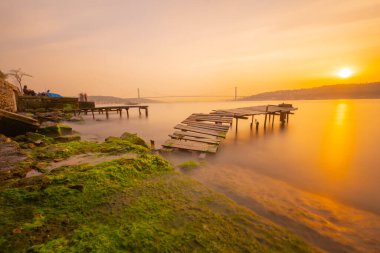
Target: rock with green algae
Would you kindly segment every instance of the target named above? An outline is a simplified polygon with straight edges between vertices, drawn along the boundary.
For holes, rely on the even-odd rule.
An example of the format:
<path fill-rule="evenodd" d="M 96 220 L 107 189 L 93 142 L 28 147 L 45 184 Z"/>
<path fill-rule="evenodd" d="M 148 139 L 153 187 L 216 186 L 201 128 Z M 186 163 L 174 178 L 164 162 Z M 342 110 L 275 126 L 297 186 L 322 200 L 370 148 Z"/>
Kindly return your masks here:
<path fill-rule="evenodd" d="M 79 135 L 62 135 L 64 136 L 60 136 L 54 137 L 54 140 L 58 142 L 68 142 L 77 141 L 81 140 L 81 136 Z"/>
<path fill-rule="evenodd" d="M 68 126 L 61 124 L 51 124 L 53 125 L 48 125 L 44 127 L 42 127 L 38 129 L 38 133 L 51 137 L 56 137 L 64 135 L 71 135 L 72 133 L 72 128 Z"/>
<path fill-rule="evenodd" d="M 191 160 L 184 162 L 178 165 L 179 168 L 185 170 L 191 170 L 196 168 L 200 166 L 201 164 L 195 161 Z"/>
<path fill-rule="evenodd" d="M 144 140 L 135 134 L 131 134 L 131 133 L 126 132 L 121 135 L 120 139 L 125 140 L 131 143 L 148 148 L 148 146 Z M 109 137 L 105 140 L 111 140 L 116 137 Z"/>
<path fill-rule="evenodd" d="M 36 146 L 46 146 L 46 145 L 54 143 L 54 139 L 50 137 L 37 133 L 29 132 L 28 132 L 24 135 L 20 135 L 15 137 L 14 140 L 20 143 L 20 146 L 24 148 L 28 148 L 29 147 L 28 144 L 33 144 Z"/>

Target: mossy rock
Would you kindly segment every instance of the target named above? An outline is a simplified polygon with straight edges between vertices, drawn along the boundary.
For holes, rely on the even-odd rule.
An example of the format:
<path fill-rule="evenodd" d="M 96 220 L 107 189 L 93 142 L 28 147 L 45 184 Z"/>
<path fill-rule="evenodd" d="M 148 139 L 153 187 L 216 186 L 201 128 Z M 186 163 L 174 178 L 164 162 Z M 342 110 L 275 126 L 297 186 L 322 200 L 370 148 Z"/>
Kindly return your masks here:
<path fill-rule="evenodd" d="M 14 138 L 15 141 L 20 142 L 25 145 L 30 144 L 34 144 L 38 146 L 45 146 L 45 145 L 54 143 L 54 139 L 38 133 L 28 132 L 24 135 L 20 135 Z"/>
<path fill-rule="evenodd" d="M 42 128 L 38 129 L 38 132 L 41 134 L 51 137 L 55 137 L 64 135 L 68 135 L 72 134 L 72 128 L 68 126 L 60 124 L 56 124 L 56 125 L 49 126 Z"/>
<path fill-rule="evenodd" d="M 81 139 L 80 135 L 62 135 L 64 136 L 60 136 L 53 138 L 58 142 L 65 142 L 80 141 Z"/>
<path fill-rule="evenodd" d="M 148 146 L 143 139 L 139 137 L 135 134 L 131 134 L 131 133 L 126 132 L 122 134 L 120 138 L 123 140 L 126 140 L 134 144 L 142 146 L 148 148 Z"/>
<path fill-rule="evenodd" d="M 201 164 L 195 161 L 191 160 L 184 162 L 178 165 L 178 167 L 184 170 L 189 170 L 194 169 L 200 166 Z"/>

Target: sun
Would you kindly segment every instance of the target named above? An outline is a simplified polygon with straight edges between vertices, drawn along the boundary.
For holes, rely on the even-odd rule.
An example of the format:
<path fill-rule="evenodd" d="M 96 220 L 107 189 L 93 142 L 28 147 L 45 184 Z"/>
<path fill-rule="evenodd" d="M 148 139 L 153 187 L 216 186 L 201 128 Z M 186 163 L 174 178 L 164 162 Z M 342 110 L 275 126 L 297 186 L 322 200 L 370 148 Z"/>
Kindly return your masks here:
<path fill-rule="evenodd" d="M 352 76 L 353 72 L 351 69 L 347 68 L 344 68 L 340 69 L 337 73 L 338 76 L 342 78 L 348 78 Z"/>

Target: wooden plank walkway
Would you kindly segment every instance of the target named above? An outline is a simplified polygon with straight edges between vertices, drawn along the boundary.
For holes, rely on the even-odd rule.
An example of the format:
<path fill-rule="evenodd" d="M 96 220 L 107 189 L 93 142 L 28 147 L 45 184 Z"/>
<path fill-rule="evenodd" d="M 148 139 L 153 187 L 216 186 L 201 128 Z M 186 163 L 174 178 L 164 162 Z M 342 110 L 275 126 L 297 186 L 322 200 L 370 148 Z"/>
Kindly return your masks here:
<path fill-rule="evenodd" d="M 210 153 L 216 153 L 218 146 L 216 145 L 211 145 L 206 143 L 202 143 L 194 141 L 189 141 L 181 140 L 169 139 L 171 140 L 167 140 L 163 145 L 165 147 L 176 148 L 190 150 L 203 152 Z"/>
<path fill-rule="evenodd" d="M 265 105 L 245 107 L 240 108 L 215 110 L 208 114 L 202 113 L 194 113 L 179 124 L 174 127 L 177 131 L 170 135 L 171 139 L 167 140 L 162 146 L 168 148 L 211 153 L 216 153 L 221 142 L 226 136 L 233 123 L 234 118 L 236 122 L 236 132 L 238 128 L 238 119 L 247 119 L 252 116 L 251 129 L 253 125 L 254 116 L 259 115 L 265 115 L 264 128 L 266 128 L 268 114 L 269 116 L 269 123 L 272 116 L 272 127 L 275 116 L 280 116 L 280 121 L 282 125 L 289 120 L 289 114 L 294 114 L 291 112 L 298 109 L 289 104 L 283 104 L 285 103 L 277 105 Z M 256 129 L 258 129 L 258 123 L 256 123 Z"/>

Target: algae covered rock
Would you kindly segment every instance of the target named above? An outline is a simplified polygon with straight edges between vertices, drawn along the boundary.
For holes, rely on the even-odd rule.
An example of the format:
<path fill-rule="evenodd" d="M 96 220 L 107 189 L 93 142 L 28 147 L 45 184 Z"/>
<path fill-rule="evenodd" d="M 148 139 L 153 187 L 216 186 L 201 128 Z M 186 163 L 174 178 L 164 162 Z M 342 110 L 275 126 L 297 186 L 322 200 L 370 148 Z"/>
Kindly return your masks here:
<path fill-rule="evenodd" d="M 58 136 L 54 138 L 57 142 L 68 142 L 77 141 L 81 140 L 81 139 L 80 135 L 65 135 L 63 136 Z"/>
<path fill-rule="evenodd" d="M 33 144 L 37 146 L 44 146 L 48 144 L 54 143 L 54 139 L 38 133 L 29 132 L 24 135 L 20 135 L 14 138 L 15 141 L 19 142 L 22 147 L 28 147 L 28 144 Z"/>
<path fill-rule="evenodd" d="M 139 145 L 144 147 L 148 147 L 148 146 L 143 139 L 142 139 L 135 134 L 131 134 L 131 133 L 126 132 L 122 134 L 120 138 L 124 140 L 126 140 L 134 144 Z"/>
<path fill-rule="evenodd" d="M 71 135 L 72 133 L 72 128 L 68 126 L 61 124 L 46 124 L 48 125 L 41 127 L 42 128 L 38 129 L 38 133 L 51 137 L 55 137 L 65 135 Z"/>

